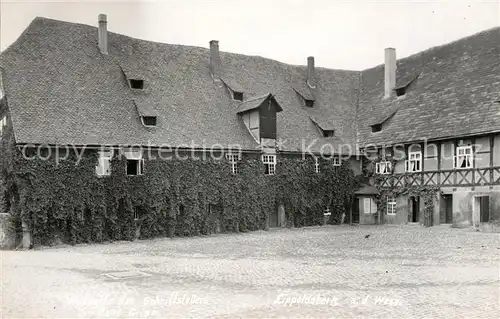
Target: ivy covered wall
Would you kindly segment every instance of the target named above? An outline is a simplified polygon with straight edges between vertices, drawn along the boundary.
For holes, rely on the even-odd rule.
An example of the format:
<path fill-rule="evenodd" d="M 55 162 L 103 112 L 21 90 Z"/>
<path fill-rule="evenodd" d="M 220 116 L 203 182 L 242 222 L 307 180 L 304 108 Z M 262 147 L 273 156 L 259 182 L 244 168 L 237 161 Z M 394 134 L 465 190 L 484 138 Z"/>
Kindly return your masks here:
<path fill-rule="evenodd" d="M 314 159 L 291 155 L 277 156 L 276 175 L 270 176 L 264 174 L 264 167 L 258 154 L 243 154 L 238 166 L 238 175 L 232 175 L 229 162 L 225 159 L 185 160 L 175 159 L 163 160 L 154 155 L 146 159 L 144 175 L 137 176 L 126 176 L 126 159 L 122 156 L 112 157 L 110 176 L 97 177 L 95 169 L 98 159 L 97 150 L 87 150 L 77 166 L 77 155 L 71 151 L 68 158 L 58 162 L 52 156 L 47 160 L 42 160 L 27 152 L 34 159 L 26 159 L 18 148 L 14 146 L 12 137 L 2 140 L 3 157 L 2 166 L 2 177 L 5 182 L 5 201 L 4 210 L 11 213 L 13 223 L 19 229 L 23 220 L 32 232 L 34 244 L 97 242 L 108 240 L 127 240 L 163 236 L 189 236 L 219 232 L 248 231 L 267 228 L 272 214 L 276 213 L 277 205 L 281 204 L 285 206 L 287 225 L 297 227 L 322 224 L 324 208 L 329 207 L 332 213 L 329 223 L 339 223 L 344 212 L 347 216 L 357 184 L 355 176 L 347 163 L 335 168 L 328 160 L 321 160 L 321 173 L 314 172 Z"/>

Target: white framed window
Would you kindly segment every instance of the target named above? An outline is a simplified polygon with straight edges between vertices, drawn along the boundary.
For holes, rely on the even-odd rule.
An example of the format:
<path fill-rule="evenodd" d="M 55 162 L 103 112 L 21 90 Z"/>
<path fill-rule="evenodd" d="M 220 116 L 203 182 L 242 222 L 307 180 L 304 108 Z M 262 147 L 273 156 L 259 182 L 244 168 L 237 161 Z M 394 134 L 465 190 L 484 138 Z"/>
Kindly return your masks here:
<path fill-rule="evenodd" d="M 0 119 L 0 138 L 2 137 L 3 131 L 5 126 L 7 125 L 6 116 L 5 116 Z"/>
<path fill-rule="evenodd" d="M 333 166 L 341 166 L 341 158 L 339 156 L 335 156 L 332 158 L 332 162 Z"/>
<path fill-rule="evenodd" d="M 240 154 L 228 153 L 227 152 L 226 157 L 229 162 L 231 166 L 231 173 L 234 175 L 238 174 L 238 162 L 240 159 Z"/>
<path fill-rule="evenodd" d="M 458 146 L 456 149 L 456 154 L 454 157 L 454 167 L 459 169 L 472 168 L 473 166 L 473 152 L 472 145 L 467 145 L 469 146 Z"/>
<path fill-rule="evenodd" d="M 416 151 L 414 152 L 410 152 L 409 154 L 409 158 L 405 163 L 405 168 L 406 172 L 420 172 L 422 169 L 422 155 L 421 151 Z"/>
<path fill-rule="evenodd" d="M 111 172 L 111 168 L 110 166 L 111 160 L 113 156 L 113 152 L 112 150 L 98 151 L 99 156 L 98 158 L 98 162 L 96 168 L 96 174 L 99 176 L 109 176 Z"/>
<path fill-rule="evenodd" d="M 129 176 L 143 175 L 144 169 L 144 160 L 142 156 L 142 152 L 141 150 L 131 151 L 125 151 L 125 156 L 127 160 L 126 170 L 126 174 Z"/>
<path fill-rule="evenodd" d="M 265 175 L 273 175 L 275 174 L 276 166 L 276 155 L 262 155 L 262 161 L 265 166 Z"/>
<path fill-rule="evenodd" d="M 374 199 L 373 198 L 365 197 L 364 200 L 364 213 L 367 214 L 375 214 L 377 211 L 377 205 Z"/>
<path fill-rule="evenodd" d="M 392 171 L 392 163 L 389 161 L 382 161 L 376 163 L 376 173 L 379 174 L 390 174 Z"/>
<path fill-rule="evenodd" d="M 386 203 L 387 205 L 387 215 L 396 215 L 396 199 L 393 197 L 387 197 Z"/>
<path fill-rule="evenodd" d="M 320 173 L 320 166 L 318 158 L 315 158 L 315 163 L 314 165 L 315 173 Z"/>

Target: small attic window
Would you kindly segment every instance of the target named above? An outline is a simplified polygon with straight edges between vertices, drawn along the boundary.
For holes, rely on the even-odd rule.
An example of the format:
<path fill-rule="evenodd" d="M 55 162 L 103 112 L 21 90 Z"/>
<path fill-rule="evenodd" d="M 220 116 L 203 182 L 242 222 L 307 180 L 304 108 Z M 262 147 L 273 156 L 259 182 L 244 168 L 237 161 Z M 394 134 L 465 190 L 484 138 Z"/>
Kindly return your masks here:
<path fill-rule="evenodd" d="M 323 130 L 323 136 L 326 137 L 334 137 L 334 130 Z"/>
<path fill-rule="evenodd" d="M 313 107 L 314 105 L 314 100 L 306 99 L 305 100 L 305 105 L 308 107 Z"/>
<path fill-rule="evenodd" d="M 141 118 L 144 126 L 156 126 L 157 124 L 157 117 L 153 116 L 142 116 Z"/>
<path fill-rule="evenodd" d="M 397 88 L 395 89 L 396 95 L 396 96 L 400 97 L 398 96 L 402 96 L 406 94 L 406 91 L 407 87 L 400 87 L 402 88 Z"/>
<path fill-rule="evenodd" d="M 133 90 L 134 89 L 142 90 L 144 87 L 144 80 L 138 79 L 131 79 L 129 80 L 130 86 Z"/>
<path fill-rule="evenodd" d="M 382 130 L 382 124 L 378 124 L 370 126 L 372 127 L 372 132 L 378 132 Z"/>
<path fill-rule="evenodd" d="M 243 101 L 243 92 L 239 92 L 235 91 L 233 93 L 233 98 L 234 100 Z"/>

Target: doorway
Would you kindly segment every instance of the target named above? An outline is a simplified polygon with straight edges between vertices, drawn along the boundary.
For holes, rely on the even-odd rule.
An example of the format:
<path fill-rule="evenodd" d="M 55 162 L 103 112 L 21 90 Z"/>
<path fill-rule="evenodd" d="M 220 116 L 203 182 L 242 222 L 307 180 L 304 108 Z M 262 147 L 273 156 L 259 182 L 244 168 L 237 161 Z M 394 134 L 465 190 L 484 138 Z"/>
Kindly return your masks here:
<path fill-rule="evenodd" d="M 419 222 L 420 202 L 420 197 L 418 196 L 412 196 L 409 201 L 410 201 L 409 205 L 411 214 L 410 215 L 410 222 L 415 222 L 413 223 Z"/>
<path fill-rule="evenodd" d="M 359 217 L 360 219 L 359 210 L 359 198 L 355 197 L 357 198 L 354 198 L 352 209 L 352 218 L 351 223 L 359 223 Z"/>
<path fill-rule="evenodd" d="M 442 197 L 440 213 L 440 223 L 443 224 L 451 224 L 453 221 L 453 213 L 452 215 L 453 207 L 453 198 L 451 194 L 443 194 Z"/>
<path fill-rule="evenodd" d="M 473 225 L 476 225 L 480 223 L 484 223 L 489 222 L 489 201 L 489 196 L 476 196 L 475 198 L 474 196 L 473 217 Z"/>

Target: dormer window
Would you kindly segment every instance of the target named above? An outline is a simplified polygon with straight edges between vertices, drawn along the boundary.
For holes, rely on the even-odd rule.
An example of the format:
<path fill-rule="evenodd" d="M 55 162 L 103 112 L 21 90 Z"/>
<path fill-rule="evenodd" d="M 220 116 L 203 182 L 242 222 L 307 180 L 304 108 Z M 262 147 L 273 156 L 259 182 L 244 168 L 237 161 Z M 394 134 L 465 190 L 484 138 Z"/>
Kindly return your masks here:
<path fill-rule="evenodd" d="M 132 89 L 143 90 L 144 86 L 144 80 L 138 79 L 129 79 L 129 82 L 130 86 Z"/>
<path fill-rule="evenodd" d="M 156 126 L 157 122 L 157 118 L 154 116 L 143 116 L 141 117 L 142 121 L 142 124 L 145 126 Z"/>
<path fill-rule="evenodd" d="M 306 107 L 310 107 L 310 108 L 314 107 L 314 104 L 315 100 L 314 96 L 308 87 L 293 87 L 294 91 L 296 92 L 299 97 L 303 102 Z"/>
<path fill-rule="evenodd" d="M 334 127 L 333 122 L 324 116 L 322 117 L 310 117 L 311 121 L 315 124 L 318 129 L 318 130 L 323 137 L 334 137 L 335 135 L 335 131 Z"/>
<path fill-rule="evenodd" d="M 238 92 L 234 91 L 233 94 L 233 98 L 234 100 L 243 101 L 243 92 Z"/>
<path fill-rule="evenodd" d="M 395 91 L 397 97 L 400 97 L 405 95 L 416 80 L 419 76 L 419 74 L 409 74 L 405 76 L 404 76 L 400 79 L 398 79 L 398 83 L 394 89 L 394 93 Z"/>
<path fill-rule="evenodd" d="M 323 130 L 323 137 L 334 137 L 334 130 Z"/>
<path fill-rule="evenodd" d="M 370 126 L 372 127 L 372 132 L 380 132 L 382 129 L 382 124 L 378 124 Z"/>
<path fill-rule="evenodd" d="M 142 124 L 143 125 L 147 127 L 153 127 L 157 126 L 157 122 L 158 116 L 157 112 L 152 107 L 150 104 L 141 102 L 137 100 L 133 100 L 135 105 Z"/>
<path fill-rule="evenodd" d="M 262 96 L 251 98 L 239 103 L 236 112 L 241 118 L 252 136 L 253 136 L 257 143 L 261 144 L 264 139 L 276 140 L 276 113 L 281 112 L 282 109 L 272 94 L 267 94 Z"/>
<path fill-rule="evenodd" d="M 229 93 L 233 100 L 239 101 L 243 101 L 244 95 L 244 88 L 235 81 L 237 80 L 230 78 L 221 78 L 221 79 Z"/>
<path fill-rule="evenodd" d="M 406 88 L 408 87 L 400 87 L 402 88 L 396 88 L 396 90 L 395 88 L 396 96 L 400 97 L 398 96 L 402 96 L 406 94 Z"/>

